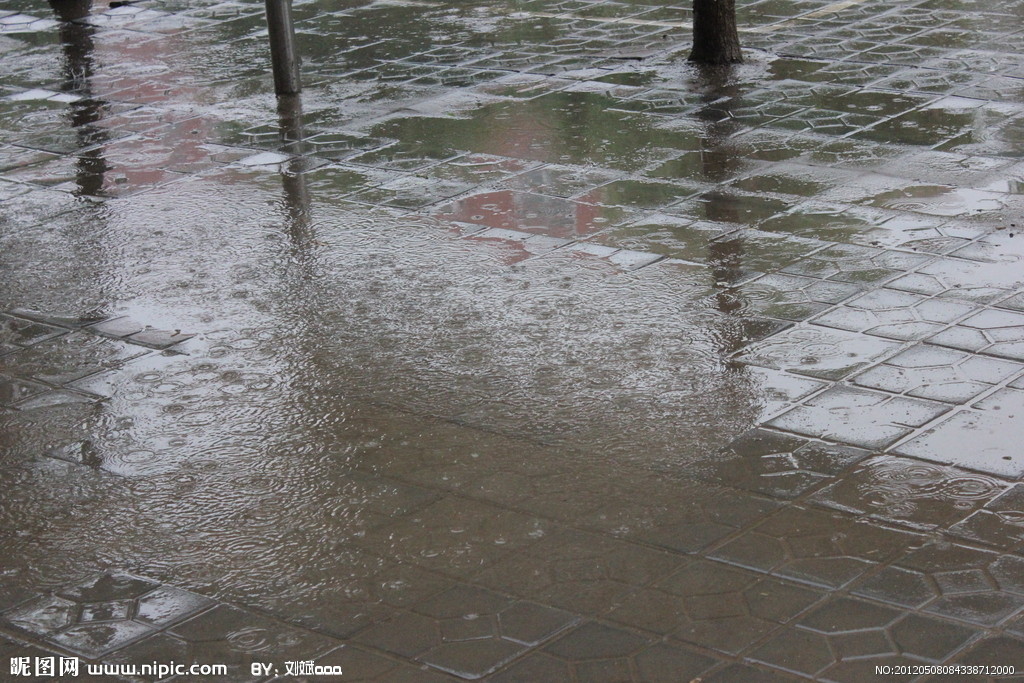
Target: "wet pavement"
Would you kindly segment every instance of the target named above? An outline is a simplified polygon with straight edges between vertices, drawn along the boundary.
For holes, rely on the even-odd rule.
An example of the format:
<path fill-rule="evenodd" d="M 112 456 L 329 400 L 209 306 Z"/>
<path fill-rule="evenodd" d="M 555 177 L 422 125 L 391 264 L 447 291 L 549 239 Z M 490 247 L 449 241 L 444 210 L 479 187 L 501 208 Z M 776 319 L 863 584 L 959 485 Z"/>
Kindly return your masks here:
<path fill-rule="evenodd" d="M 739 3 L 746 65 L 706 71 L 686 65 L 690 14 L 667 2 L 296 2 L 304 94 L 277 102 L 272 93 L 262 2 L 176 0 L 55 5 L 6 0 L 0 17 L 0 659 L 65 655 L 116 665 L 174 661 L 229 665 L 228 676 L 171 680 L 570 681 L 992 680 L 991 674 L 876 675 L 876 665 L 1024 665 L 1024 233 L 1024 11 L 1010 0 L 849 1 L 766 0 Z M 344 676 L 289 676 L 284 663 L 310 660 L 343 669 Z M 275 663 L 280 676 L 252 674 L 252 662 Z"/>

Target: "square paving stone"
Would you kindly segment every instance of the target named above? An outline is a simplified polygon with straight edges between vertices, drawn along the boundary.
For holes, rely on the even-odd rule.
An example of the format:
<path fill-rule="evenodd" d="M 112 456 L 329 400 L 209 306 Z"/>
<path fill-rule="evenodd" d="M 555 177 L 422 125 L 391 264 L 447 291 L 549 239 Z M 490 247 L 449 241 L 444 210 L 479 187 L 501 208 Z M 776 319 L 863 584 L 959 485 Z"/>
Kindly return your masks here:
<path fill-rule="evenodd" d="M 915 397 L 954 403 L 964 403 L 1010 377 L 1024 370 L 1024 365 L 975 355 L 965 352 L 928 345 L 917 345 L 856 376 L 851 380 L 857 385 Z"/>
<path fill-rule="evenodd" d="M 893 456 L 880 456 L 862 462 L 855 470 L 811 497 L 812 502 L 856 514 L 865 514 L 880 519 L 898 522 L 921 528 L 934 528 L 961 520 L 970 512 L 982 506 L 1006 490 L 1007 484 L 1001 480 L 956 469 Z"/>
<path fill-rule="evenodd" d="M 755 650 L 751 656 L 754 660 L 803 675 L 833 681 L 865 680 L 859 676 L 873 672 L 875 664 L 923 662 L 938 663 L 945 661 L 977 634 L 973 628 L 953 624 L 852 598 L 836 597 L 817 608 Z"/>
<path fill-rule="evenodd" d="M 898 606 L 912 608 L 947 618 L 987 627 L 995 626 L 1019 612 L 1024 606 L 1024 557 L 977 549 L 946 542 L 934 542 L 922 547 L 909 550 L 891 564 L 852 588 L 853 593 Z"/>
<path fill-rule="evenodd" d="M 1016 437 L 1020 432 L 1020 419 L 999 411 L 964 410 L 953 414 L 919 436 L 898 446 L 893 452 L 935 462 L 955 465 L 968 469 L 1014 479 L 1024 476 L 1024 457 L 1017 446 Z"/>
<path fill-rule="evenodd" d="M 901 344 L 857 333 L 814 326 L 789 329 L 751 346 L 737 357 L 745 363 L 792 371 L 796 373 L 824 379 L 840 379 L 899 350 Z"/>
<path fill-rule="evenodd" d="M 989 309 L 976 314 L 960 322 L 954 327 L 931 336 L 926 340 L 931 343 L 1014 360 L 1024 360 L 1024 313 Z"/>
<path fill-rule="evenodd" d="M 870 451 L 846 446 L 833 445 L 767 430 L 756 429 L 742 435 L 704 464 L 708 471 L 699 475 L 722 484 L 781 498 L 794 498 L 821 484 L 870 455 Z"/>
<path fill-rule="evenodd" d="M 893 290 L 880 289 L 869 292 L 813 318 L 815 324 L 869 334 L 897 340 L 914 340 L 933 335 L 943 329 L 946 325 L 972 312 L 973 307 L 965 303 L 938 299 L 932 299 L 919 295 Z"/>
<path fill-rule="evenodd" d="M 706 560 L 700 559 L 667 578 L 628 596 L 607 615 L 608 619 L 636 628 L 672 637 L 710 649 L 732 654 L 737 654 L 821 598 L 823 594 L 810 589 Z"/>
<path fill-rule="evenodd" d="M 918 538 L 912 534 L 858 522 L 838 514 L 794 506 L 785 508 L 756 527 L 742 534 L 711 553 L 710 557 L 736 565 L 819 586 L 838 588 L 846 585 L 885 560 L 899 553 Z"/>
<path fill-rule="evenodd" d="M 838 386 L 830 389 L 766 423 L 767 426 L 865 448 L 882 448 L 909 434 L 949 409 L 945 404 L 884 394 L 851 387 Z"/>

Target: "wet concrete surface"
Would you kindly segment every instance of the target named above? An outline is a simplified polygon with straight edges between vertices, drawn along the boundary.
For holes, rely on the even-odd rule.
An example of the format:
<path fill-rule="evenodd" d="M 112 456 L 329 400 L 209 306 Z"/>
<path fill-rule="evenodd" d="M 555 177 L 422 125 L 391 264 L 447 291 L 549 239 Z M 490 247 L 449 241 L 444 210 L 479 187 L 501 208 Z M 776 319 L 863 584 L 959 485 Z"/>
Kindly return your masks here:
<path fill-rule="evenodd" d="M 294 7 L 306 89 L 299 98 L 274 99 L 262 3 L 175 0 L 104 4 L 7 1 L 0 13 L 0 659 L 75 655 L 87 662 L 228 664 L 229 675 L 201 680 L 554 681 L 1006 680 L 981 671 L 878 676 L 876 665 L 1024 666 L 1024 431 L 1024 15 L 1016 2 L 932 0 L 903 3 L 770 0 L 739 3 L 747 64 L 723 72 L 687 66 L 688 12 L 663 2 L 297 2 Z M 343 677 L 287 675 L 284 662 L 310 661 L 343 669 Z M 251 674 L 252 662 L 275 662 L 280 676 Z"/>

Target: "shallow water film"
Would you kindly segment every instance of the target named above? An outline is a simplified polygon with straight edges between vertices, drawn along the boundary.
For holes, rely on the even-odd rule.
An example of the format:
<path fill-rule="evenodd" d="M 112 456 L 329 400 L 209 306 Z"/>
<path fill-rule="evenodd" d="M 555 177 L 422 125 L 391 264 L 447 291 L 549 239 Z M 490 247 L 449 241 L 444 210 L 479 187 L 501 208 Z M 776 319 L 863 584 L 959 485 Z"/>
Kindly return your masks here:
<path fill-rule="evenodd" d="M 745 65 L 713 69 L 687 65 L 691 12 L 666 1 L 295 0 L 293 8 L 303 93 L 275 98 L 263 3 L 244 0 L 1 0 L 0 26 L 0 679 L 83 681 L 673 682 L 1008 680 L 1024 671 L 1024 86 L 1024 9 L 1011 0 L 739 0 Z"/>

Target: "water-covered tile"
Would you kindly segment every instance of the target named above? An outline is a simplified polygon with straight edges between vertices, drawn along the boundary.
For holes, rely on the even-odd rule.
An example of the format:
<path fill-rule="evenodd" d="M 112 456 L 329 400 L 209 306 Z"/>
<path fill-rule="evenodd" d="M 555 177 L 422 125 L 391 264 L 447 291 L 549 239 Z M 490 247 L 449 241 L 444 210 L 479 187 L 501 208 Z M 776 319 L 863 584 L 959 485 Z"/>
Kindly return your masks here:
<path fill-rule="evenodd" d="M 596 623 L 587 623 L 545 648 L 545 654 L 562 662 L 558 670 L 569 676 L 575 675 L 578 680 L 597 680 L 610 677 L 614 680 L 642 680 L 660 683 L 696 677 L 716 664 L 716 660 L 682 646 L 639 636 L 627 631 Z"/>
<path fill-rule="evenodd" d="M 22 319 L 6 315 L 0 315 L 0 343 L 22 346 L 30 346 L 66 333 L 66 330 L 59 327 Z"/>
<path fill-rule="evenodd" d="M 631 542 L 583 532 L 561 532 L 544 539 L 525 551 L 506 558 L 475 576 L 474 581 L 486 586 L 511 592 L 518 595 L 532 595 L 542 602 L 577 613 L 597 616 L 607 610 L 610 605 L 639 586 L 645 585 L 667 574 L 684 561 L 678 556 L 667 552 L 646 548 Z"/>
<path fill-rule="evenodd" d="M 973 308 L 969 304 L 946 300 L 933 299 L 905 292 L 885 289 L 875 289 L 811 319 L 815 324 L 869 334 L 897 340 L 912 340 L 924 338 L 942 330 L 946 325 L 972 312 Z"/>
<path fill-rule="evenodd" d="M 506 190 L 470 195 L 438 209 L 439 215 L 443 219 L 495 228 L 512 230 L 562 239 L 572 239 L 582 237 L 598 232 L 623 219 L 626 215 L 621 208 L 605 207 L 538 194 Z"/>
<path fill-rule="evenodd" d="M 962 320 L 954 327 L 928 337 L 927 341 L 931 343 L 1014 360 L 1024 360 L 1024 314 L 1015 312 L 990 309 L 979 312 Z"/>
<path fill-rule="evenodd" d="M 923 528 L 940 527 L 961 520 L 972 511 L 984 505 L 1004 491 L 1008 484 L 995 478 L 899 457 L 879 456 L 863 462 L 840 480 L 815 493 L 810 500 L 815 503 L 840 510 Z"/>
<path fill-rule="evenodd" d="M 737 438 L 726 448 L 705 462 L 699 475 L 721 484 L 785 499 L 795 498 L 811 489 L 822 485 L 870 454 L 867 450 L 824 443 L 777 432 L 757 429 L 749 432 Z"/>
<path fill-rule="evenodd" d="M 1024 366 L 1014 363 L 980 356 L 960 351 L 928 345 L 917 345 L 852 378 L 853 383 L 862 386 L 922 398 L 953 403 L 965 403 L 1008 378 L 1024 370 Z"/>
<path fill-rule="evenodd" d="M 856 284 L 862 287 L 873 286 L 928 261 L 929 257 L 922 255 L 850 244 L 830 246 L 784 268 L 783 272 L 794 274 Z"/>
<path fill-rule="evenodd" d="M 89 658 L 96 658 L 154 634 L 157 629 L 171 625 L 212 606 L 212 600 L 191 592 L 125 574 L 103 573 L 85 582 L 60 589 L 55 595 L 41 596 L 4 613 L 3 618 L 7 623 L 42 640 Z"/>
<path fill-rule="evenodd" d="M 727 293 L 744 308 L 766 316 L 785 320 L 800 321 L 829 308 L 829 304 L 834 304 L 855 294 L 858 290 L 856 286 L 846 283 L 830 282 L 778 273 L 773 273 L 742 284 Z"/>
<path fill-rule="evenodd" d="M 356 638 L 360 642 L 417 660 L 444 672 L 471 679 L 481 678 L 533 648 L 537 647 L 577 622 L 571 614 L 532 603 L 517 600 L 482 589 L 460 585 L 414 606 L 414 612 L 401 614 L 361 632 Z"/>
<path fill-rule="evenodd" d="M 862 582 L 852 589 L 855 594 L 903 607 L 915 608 L 927 613 L 982 626 L 995 626 L 1024 608 L 1024 589 L 1020 580 L 1024 559 L 1014 555 L 1007 555 L 939 541 L 935 541 L 917 549 L 911 549 L 891 564 Z"/>
<path fill-rule="evenodd" d="M 846 681 L 863 680 L 862 676 L 873 674 L 875 665 L 908 664 L 914 661 L 943 662 L 976 635 L 975 630 L 964 626 L 949 624 L 933 618 L 905 614 L 898 610 L 851 598 L 835 598 L 800 619 L 797 624 L 783 630 L 752 653 L 754 660 L 806 676 L 820 677 L 825 680 Z M 925 631 L 929 637 L 921 637 Z"/>
<path fill-rule="evenodd" d="M 900 349 L 898 343 L 856 333 L 814 326 L 792 328 L 748 348 L 739 357 L 743 362 L 786 370 L 823 379 L 839 379 Z"/>
<path fill-rule="evenodd" d="M 626 598 L 606 616 L 610 620 L 659 634 L 668 634 L 683 641 L 730 654 L 737 654 L 768 633 L 778 624 L 785 622 L 820 598 L 822 594 L 813 590 L 707 560 L 697 560 L 678 572 L 652 586 L 636 592 Z"/>
<path fill-rule="evenodd" d="M 949 528 L 949 534 L 1008 550 L 1018 548 L 1024 540 L 1024 485 L 1016 484 L 958 523 Z"/>
<path fill-rule="evenodd" d="M 371 530 L 356 541 L 357 545 L 368 547 L 388 547 L 397 558 L 454 576 L 463 576 L 475 573 L 493 564 L 503 557 L 545 536 L 551 524 L 546 521 L 502 508 L 473 501 L 445 498 L 412 514 Z"/>
<path fill-rule="evenodd" d="M 1012 412 L 994 409 L 986 410 L 964 410 L 953 414 L 913 439 L 897 447 L 896 452 L 936 462 L 951 464 L 1004 477 L 1016 478 L 1024 475 L 1024 462 L 1013 442 L 1013 435 L 1017 433 L 1017 408 L 1010 407 L 1019 405 L 1022 392 L 1012 389 L 1004 389 L 1001 394 L 995 394 L 991 403 L 979 405 L 995 408 L 1005 401 Z"/>
<path fill-rule="evenodd" d="M 732 564 L 815 585 L 833 588 L 844 586 L 915 541 L 915 535 L 858 522 L 839 514 L 799 507 L 787 507 L 758 526 L 711 552 L 712 557 Z"/>
<path fill-rule="evenodd" d="M 882 448 L 909 434 L 949 409 L 946 405 L 928 401 L 892 396 L 851 387 L 834 387 L 810 399 L 766 423 L 769 426 L 797 433 L 867 448 Z"/>
<path fill-rule="evenodd" d="M 886 283 L 888 288 L 934 296 L 945 297 L 978 303 L 987 303 L 1005 298 L 1024 286 L 1024 277 L 1016 265 L 1003 263 L 996 264 L 944 258 L 924 265 L 914 271 L 898 277 Z"/>

